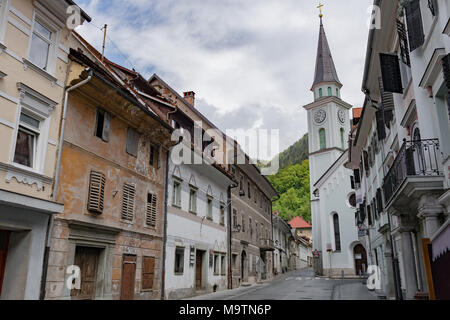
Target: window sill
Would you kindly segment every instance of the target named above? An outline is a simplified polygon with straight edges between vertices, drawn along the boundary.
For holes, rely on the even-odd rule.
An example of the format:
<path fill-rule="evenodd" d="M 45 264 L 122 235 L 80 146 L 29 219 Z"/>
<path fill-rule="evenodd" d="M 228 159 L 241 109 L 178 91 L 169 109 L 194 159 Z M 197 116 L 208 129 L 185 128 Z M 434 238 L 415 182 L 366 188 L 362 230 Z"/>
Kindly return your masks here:
<path fill-rule="evenodd" d="M 24 70 L 26 70 L 29 68 L 51 81 L 53 87 L 57 82 L 57 78 L 55 77 L 45 70 L 39 67 L 27 59 L 24 58 L 23 61 L 24 66 Z"/>
<path fill-rule="evenodd" d="M 7 46 L 1 42 L 0 43 L 0 54 L 5 50 L 7 49 Z"/>
<path fill-rule="evenodd" d="M 189 210 L 191 211 L 188 212 L 194 215 L 197 215 L 197 212 L 193 211 Z"/>
<path fill-rule="evenodd" d="M 174 275 L 177 276 L 182 276 L 185 274 L 180 272 L 175 272 Z"/>
<path fill-rule="evenodd" d="M 182 210 L 181 205 L 176 204 L 172 204 L 172 206 L 176 208 L 181 210 L 181 208 Z"/>

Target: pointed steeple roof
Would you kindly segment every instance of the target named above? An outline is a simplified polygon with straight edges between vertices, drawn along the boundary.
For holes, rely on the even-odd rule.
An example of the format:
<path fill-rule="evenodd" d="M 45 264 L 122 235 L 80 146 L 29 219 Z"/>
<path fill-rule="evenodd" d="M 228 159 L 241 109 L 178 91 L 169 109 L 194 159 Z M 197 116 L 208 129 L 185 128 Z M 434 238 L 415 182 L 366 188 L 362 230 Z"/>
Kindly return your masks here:
<path fill-rule="evenodd" d="M 318 84 L 324 82 L 334 82 L 341 86 L 342 86 L 337 74 L 335 66 L 329 46 L 322 21 L 322 18 L 320 18 L 320 30 L 319 35 L 318 50 L 316 60 L 315 76 L 314 79 L 313 87 Z"/>

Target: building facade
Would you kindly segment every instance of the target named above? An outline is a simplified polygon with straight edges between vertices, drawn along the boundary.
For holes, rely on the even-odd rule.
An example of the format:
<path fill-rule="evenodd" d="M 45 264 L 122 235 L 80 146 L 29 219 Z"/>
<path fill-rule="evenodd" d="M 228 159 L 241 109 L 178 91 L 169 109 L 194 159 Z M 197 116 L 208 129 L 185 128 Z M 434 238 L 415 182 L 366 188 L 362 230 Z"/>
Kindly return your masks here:
<path fill-rule="evenodd" d="M 450 132 L 449 125 L 450 107 L 449 98 L 450 78 L 449 53 L 450 7 L 447 1 L 423 1 L 413 0 L 408 2 L 390 1 L 375 1 L 374 5 L 381 6 L 381 22 L 384 28 L 370 31 L 363 85 L 363 90 L 366 95 L 362 117 L 350 147 L 349 167 L 355 169 L 354 177 L 358 195 L 357 223 L 362 230 L 361 234 L 370 249 L 369 263 L 380 267 L 384 294 L 391 298 L 401 298 L 406 299 L 423 298 L 437 299 L 449 297 L 448 283 L 448 263 L 449 241 L 443 241 L 449 233 L 448 222 Z"/>
<path fill-rule="evenodd" d="M 56 217 L 53 225 L 47 274 L 46 299 L 92 300 L 97 299 L 160 299 L 163 240 L 166 156 L 171 144 L 170 138 L 172 129 L 155 114 L 118 76 L 122 73 L 135 73 L 110 62 L 105 58 L 100 60 L 100 54 L 77 35 L 77 41 L 70 49 L 71 66 L 66 89 L 67 104 L 64 110 L 62 137 L 63 144 L 59 174 L 60 179 L 57 191 L 57 200 L 65 205 L 64 212 Z M 71 266 L 79 267 L 81 284 L 68 288 L 66 281 Z"/>
<path fill-rule="evenodd" d="M 274 212 L 273 217 L 273 238 L 275 250 L 274 251 L 274 264 L 273 271 L 274 275 L 281 274 L 291 270 L 294 270 L 296 265 L 295 258 L 293 258 L 296 252 L 297 247 L 292 247 L 291 245 L 294 240 L 290 225 L 280 217 L 278 216 L 277 212 Z M 293 260 L 291 259 L 291 253 Z"/>
<path fill-rule="evenodd" d="M 319 40 L 314 81 L 311 90 L 314 94 L 314 102 L 303 107 L 308 113 L 309 151 L 311 188 L 311 202 L 313 249 L 318 251 L 319 255 L 315 261 L 315 270 L 316 274 L 339 275 L 343 272 L 349 275 L 355 274 L 355 261 L 357 257 L 353 251 L 361 244 L 358 239 L 357 230 L 354 224 L 354 209 L 355 203 L 350 200 L 355 196 L 350 183 L 351 171 L 343 166 L 347 156 L 346 141 L 350 131 L 349 110 L 353 107 L 341 99 L 341 91 L 342 85 L 338 77 L 320 15 L 320 23 Z"/>
<path fill-rule="evenodd" d="M 44 263 L 48 256 L 48 233 L 52 218 L 56 214 L 63 212 L 64 206 L 53 194 L 58 149 L 61 147 L 58 142 L 64 87 L 68 66 L 68 49 L 73 33 L 66 26 L 66 9 L 73 1 L 60 1 L 0 0 L 0 143 L 1 147 L 0 155 L 0 299 L 39 299 L 41 295 Z M 86 14 L 82 13 L 81 23 L 90 19 Z"/>

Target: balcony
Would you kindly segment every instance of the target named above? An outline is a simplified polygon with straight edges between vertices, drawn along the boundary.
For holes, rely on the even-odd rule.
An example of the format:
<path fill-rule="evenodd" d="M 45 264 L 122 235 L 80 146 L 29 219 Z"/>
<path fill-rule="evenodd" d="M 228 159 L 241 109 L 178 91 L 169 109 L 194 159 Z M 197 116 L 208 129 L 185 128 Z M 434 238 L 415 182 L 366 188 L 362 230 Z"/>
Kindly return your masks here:
<path fill-rule="evenodd" d="M 260 239 L 260 250 L 263 251 L 273 251 L 275 250 L 274 241 L 271 239 Z"/>
<path fill-rule="evenodd" d="M 392 207 L 406 208 L 413 207 L 420 197 L 422 195 L 430 191 L 443 189 L 444 176 L 441 164 L 441 157 L 438 139 L 428 139 L 409 142 L 405 140 L 392 166 L 384 180 L 383 189 L 386 202 L 386 208 Z"/>

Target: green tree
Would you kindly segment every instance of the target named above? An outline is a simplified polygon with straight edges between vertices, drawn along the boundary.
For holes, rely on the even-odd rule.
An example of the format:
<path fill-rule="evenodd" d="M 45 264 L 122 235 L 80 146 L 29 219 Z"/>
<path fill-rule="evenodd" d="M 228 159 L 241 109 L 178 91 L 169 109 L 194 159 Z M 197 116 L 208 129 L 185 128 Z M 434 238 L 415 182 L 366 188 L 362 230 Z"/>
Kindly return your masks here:
<path fill-rule="evenodd" d="M 308 159 L 299 164 L 291 165 L 279 171 L 278 174 L 268 177 L 269 180 L 280 195 L 280 199 L 273 203 L 273 210 L 278 212 L 282 218 L 288 220 L 300 215 L 307 221 L 311 221 L 310 196 L 309 163 Z"/>

